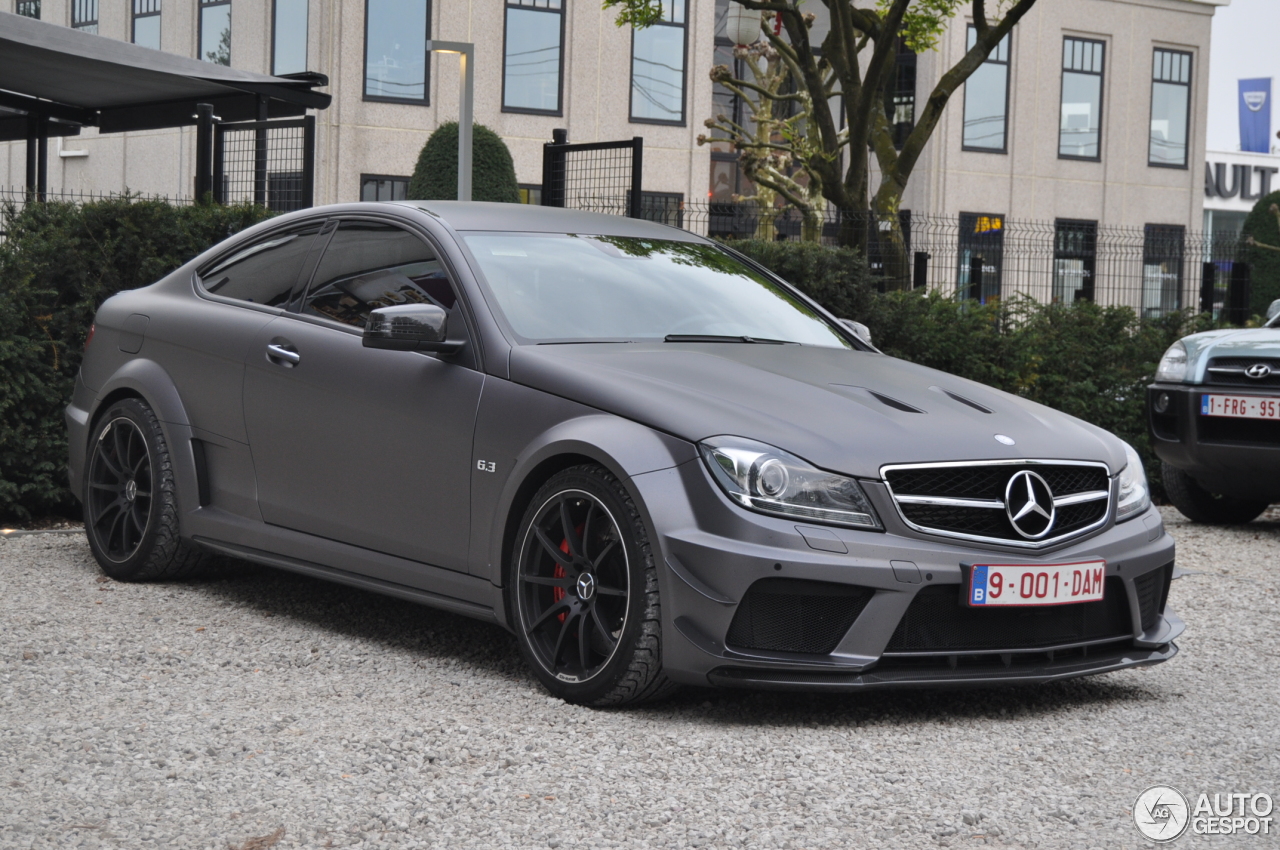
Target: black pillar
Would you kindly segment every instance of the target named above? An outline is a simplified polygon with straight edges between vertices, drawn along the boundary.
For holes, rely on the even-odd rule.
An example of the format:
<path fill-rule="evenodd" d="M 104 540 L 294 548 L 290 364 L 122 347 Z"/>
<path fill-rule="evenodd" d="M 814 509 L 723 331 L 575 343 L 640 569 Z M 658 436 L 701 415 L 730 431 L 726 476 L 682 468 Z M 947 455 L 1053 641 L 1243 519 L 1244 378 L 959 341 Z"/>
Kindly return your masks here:
<path fill-rule="evenodd" d="M 212 104 L 200 103 L 197 107 L 197 122 L 195 172 L 195 196 L 198 204 L 211 199 L 214 179 L 212 164 L 214 117 Z"/>
<path fill-rule="evenodd" d="M 49 122 L 47 116 L 41 116 L 37 122 L 38 130 L 37 157 L 36 194 L 39 201 L 45 201 L 47 197 L 48 183 L 48 132 Z"/>
<path fill-rule="evenodd" d="M 30 196 L 37 192 L 38 148 L 38 116 L 28 113 L 26 120 L 26 163 L 25 186 L 26 193 Z"/>
<path fill-rule="evenodd" d="M 254 204 L 261 206 L 267 205 L 267 163 L 268 147 L 267 130 L 265 126 L 259 124 L 254 131 L 255 144 L 254 167 Z M 266 96 L 259 96 L 257 103 L 257 118 L 259 122 L 266 121 L 268 117 L 268 102 Z"/>
<path fill-rule="evenodd" d="M 631 183 L 628 216 L 634 218 L 640 218 L 642 214 L 642 169 L 643 137 L 633 137 Z"/>
<path fill-rule="evenodd" d="M 1216 298 L 1216 262 L 1203 262 L 1202 267 L 1202 277 L 1199 312 L 1212 315 Z"/>
<path fill-rule="evenodd" d="M 1250 297 L 1250 267 L 1248 263 L 1236 261 L 1232 263 L 1226 304 L 1227 322 L 1241 327 L 1249 319 Z"/>
<path fill-rule="evenodd" d="M 983 274 L 984 258 L 980 256 L 972 256 L 970 262 L 970 286 L 969 299 L 974 300 L 980 300 L 982 292 L 982 280 Z"/>

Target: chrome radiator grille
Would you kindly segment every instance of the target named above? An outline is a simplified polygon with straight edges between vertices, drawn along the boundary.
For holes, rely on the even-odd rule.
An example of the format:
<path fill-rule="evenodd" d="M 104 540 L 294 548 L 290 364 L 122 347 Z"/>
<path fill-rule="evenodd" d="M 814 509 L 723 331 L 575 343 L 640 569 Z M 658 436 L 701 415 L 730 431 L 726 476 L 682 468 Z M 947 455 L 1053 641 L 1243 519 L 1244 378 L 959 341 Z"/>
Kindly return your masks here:
<path fill-rule="evenodd" d="M 1021 460 L 988 462 L 890 465 L 881 470 L 901 518 L 912 528 L 926 533 L 1023 548 L 1041 548 L 1101 527 L 1110 514 L 1111 483 L 1107 467 L 1102 463 Z"/>

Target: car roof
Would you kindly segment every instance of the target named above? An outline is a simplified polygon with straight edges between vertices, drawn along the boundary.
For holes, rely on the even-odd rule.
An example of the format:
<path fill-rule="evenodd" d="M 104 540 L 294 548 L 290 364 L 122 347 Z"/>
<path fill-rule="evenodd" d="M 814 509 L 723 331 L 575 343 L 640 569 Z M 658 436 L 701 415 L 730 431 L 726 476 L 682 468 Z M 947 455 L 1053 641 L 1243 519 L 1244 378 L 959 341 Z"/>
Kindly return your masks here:
<path fill-rule="evenodd" d="M 518 203 L 435 201 L 393 201 L 397 205 L 411 206 L 435 216 L 456 231 L 493 231 L 571 233 L 703 242 L 702 238 L 679 228 L 624 216 Z"/>

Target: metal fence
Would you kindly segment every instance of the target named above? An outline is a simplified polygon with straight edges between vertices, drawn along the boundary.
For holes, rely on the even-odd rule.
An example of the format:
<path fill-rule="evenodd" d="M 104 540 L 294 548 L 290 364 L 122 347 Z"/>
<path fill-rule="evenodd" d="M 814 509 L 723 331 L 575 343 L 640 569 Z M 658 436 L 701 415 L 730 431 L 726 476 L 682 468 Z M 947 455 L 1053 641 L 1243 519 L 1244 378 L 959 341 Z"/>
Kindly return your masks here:
<path fill-rule="evenodd" d="M 243 122 L 217 125 L 214 130 L 213 171 L 213 198 L 218 203 L 253 203 L 280 212 L 302 209 L 313 205 L 315 120 L 313 115 L 298 119 Z"/>
<path fill-rule="evenodd" d="M 553 142 L 544 144 L 541 204 L 546 205 L 640 217 L 640 206 L 643 160 L 643 138 L 598 143 L 568 144 L 566 131 L 558 129 L 553 132 Z"/>
<path fill-rule="evenodd" d="M 28 204 L 42 201 L 80 204 L 111 199 L 125 199 L 143 201 L 159 201 L 174 205 L 188 205 L 194 202 L 190 197 L 136 194 L 127 192 L 81 192 L 64 190 L 54 191 L 47 191 L 41 196 L 20 186 L 0 186 L 0 241 L 5 240 L 8 217 L 6 211 L 11 210 L 16 214 Z"/>
<path fill-rule="evenodd" d="M 1241 323 L 1249 317 L 1249 268 L 1244 243 L 1235 234 L 1194 232 L 1173 224 L 1124 227 L 1079 220 L 1023 221 L 992 214 L 963 213 L 958 216 L 929 216 L 903 212 L 897 222 L 870 214 L 827 211 L 806 222 L 796 209 L 763 209 L 753 203 L 682 202 L 644 205 L 639 216 L 717 239 L 800 239 L 806 231 L 828 245 L 839 244 L 842 236 L 864 248 L 873 278 L 879 289 L 925 289 L 983 302 L 1023 295 L 1042 302 L 1093 301 L 1100 304 L 1132 307 L 1142 318 L 1155 318 L 1181 310 L 1208 312 L 1218 318 Z M 620 202 L 595 197 L 579 207 L 611 213 Z"/>

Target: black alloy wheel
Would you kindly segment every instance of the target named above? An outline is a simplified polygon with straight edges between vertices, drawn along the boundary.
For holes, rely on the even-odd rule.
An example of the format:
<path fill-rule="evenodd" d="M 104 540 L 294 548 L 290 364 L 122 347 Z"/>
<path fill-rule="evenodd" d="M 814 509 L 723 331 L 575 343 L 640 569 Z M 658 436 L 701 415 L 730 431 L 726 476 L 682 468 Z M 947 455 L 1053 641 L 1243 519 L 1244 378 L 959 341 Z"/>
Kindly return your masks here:
<path fill-rule="evenodd" d="M 114 564 L 126 562 L 138 552 L 150 524 L 153 489 L 152 462 L 145 439 L 137 423 L 127 416 L 118 416 L 105 423 L 98 433 L 88 472 L 86 509 L 88 514 L 87 527 L 97 540 L 103 555 Z"/>
<path fill-rule="evenodd" d="M 529 529 L 530 542 L 526 545 L 519 574 L 521 607 L 525 617 L 525 631 L 542 666 L 562 681 L 584 682 L 596 676 L 617 650 L 626 621 L 630 574 L 616 521 L 600 501 L 585 491 L 565 490 L 543 503 Z"/>
<path fill-rule="evenodd" d="M 521 648 L 541 681 L 556 695 L 571 702 L 598 705 L 620 704 L 655 698 L 673 689 L 661 671 L 657 580 L 644 526 L 632 500 L 616 478 L 598 466 L 580 466 L 559 473 L 538 491 L 521 525 L 508 589 Z"/>
<path fill-rule="evenodd" d="M 107 575 L 121 581 L 130 581 L 183 578 L 199 570 L 207 560 L 207 555 L 179 538 L 178 506 L 172 460 L 163 429 L 153 410 L 141 399 L 128 398 L 112 404 L 98 416 L 93 428 L 85 474 L 83 498 L 86 534 L 96 560 Z"/>
<path fill-rule="evenodd" d="M 1253 499 L 1244 499 L 1211 492 L 1202 486 L 1183 470 L 1162 461 L 1161 471 L 1164 488 L 1170 502 L 1187 518 L 1198 523 L 1223 525 L 1246 524 L 1262 514 L 1270 506 L 1268 501 Z"/>

